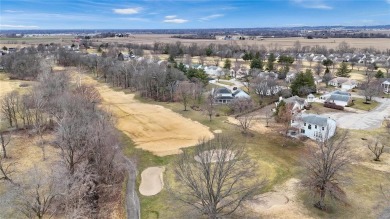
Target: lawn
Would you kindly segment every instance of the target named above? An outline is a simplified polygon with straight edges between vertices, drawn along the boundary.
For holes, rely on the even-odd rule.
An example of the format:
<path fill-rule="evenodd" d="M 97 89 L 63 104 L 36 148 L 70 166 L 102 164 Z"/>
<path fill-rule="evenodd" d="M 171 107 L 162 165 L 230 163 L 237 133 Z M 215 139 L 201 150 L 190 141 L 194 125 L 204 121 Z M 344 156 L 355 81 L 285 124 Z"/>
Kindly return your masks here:
<path fill-rule="evenodd" d="M 235 141 L 241 143 L 246 142 L 246 146 L 252 159 L 256 161 L 259 167 L 259 175 L 268 181 L 267 185 L 262 189 L 261 193 L 270 191 L 276 184 L 281 184 L 291 177 L 295 177 L 303 171 L 298 165 L 301 159 L 300 155 L 304 144 L 291 141 L 286 148 L 281 146 L 286 140 L 281 136 L 277 134 L 270 136 L 256 133 L 253 137 L 246 137 L 242 135 L 240 130 L 234 125 L 227 123 L 227 117 L 222 114 L 218 117 L 213 117 L 211 123 L 207 116 L 201 112 L 192 110 L 183 111 L 183 106 L 179 103 L 154 102 L 149 100 L 141 100 L 145 103 L 151 103 L 160 105 L 170 109 L 186 117 L 199 122 L 213 130 L 220 129 L 224 135 L 234 136 Z M 188 209 L 184 206 L 177 208 L 170 208 L 171 204 L 178 205 L 177 201 L 172 199 L 170 195 L 165 188 L 161 193 L 151 197 L 147 197 L 140 195 L 142 214 L 142 218 L 184 218 Z M 165 165 L 166 171 L 164 174 L 164 182 L 171 181 L 171 185 L 174 177 L 172 171 L 175 155 L 167 157 L 158 157 L 138 149 L 134 149 L 134 146 L 130 140 L 128 140 L 129 148 L 125 149 L 126 155 L 130 156 L 134 153 L 137 153 L 136 157 L 140 157 L 139 159 L 140 170 L 147 166 Z M 191 146 L 185 150 L 192 150 Z"/>
<path fill-rule="evenodd" d="M 365 100 L 361 98 L 354 98 L 354 104 L 351 106 L 349 107 L 356 109 L 367 111 L 370 111 L 376 108 L 379 104 L 377 101 L 372 100 L 367 103 L 365 103 Z"/>
<path fill-rule="evenodd" d="M 227 81 L 219 80 L 218 83 L 223 84 L 228 86 L 232 86 L 235 84 Z"/>
<path fill-rule="evenodd" d="M 248 151 L 249 156 L 259 165 L 258 172 L 261 178 L 267 180 L 267 185 L 262 189 L 257 192 L 262 193 L 272 191 L 277 187 L 282 185 L 292 178 L 300 179 L 304 176 L 305 170 L 302 164 L 305 158 L 302 155 L 306 147 L 303 142 L 287 140 L 276 132 L 272 135 L 253 132 L 254 136 L 250 137 L 243 136 L 238 127 L 227 122 L 227 117 L 223 112 L 223 107 L 221 107 L 220 116 L 214 117 L 211 122 L 206 115 L 201 111 L 197 111 L 190 109 L 184 112 L 182 103 L 158 102 L 150 100 L 146 100 L 136 96 L 137 99 L 144 103 L 148 103 L 162 106 L 182 115 L 184 117 L 200 123 L 207 126 L 212 130 L 221 130 L 223 134 L 233 137 L 236 142 L 244 144 Z M 354 163 L 349 166 L 349 170 L 344 174 L 341 182 L 350 200 L 349 205 L 337 205 L 334 200 L 330 200 L 329 211 L 325 212 L 316 210 L 313 206 L 314 201 L 310 195 L 306 193 L 299 193 L 298 201 L 302 201 L 304 209 L 308 209 L 308 215 L 317 218 L 374 218 L 381 210 L 384 206 L 378 206 L 380 194 L 378 188 L 379 183 L 384 182 L 386 175 L 384 172 L 371 169 L 358 163 Z M 167 218 L 185 218 L 192 214 L 190 209 L 174 199 L 172 195 L 168 190 L 169 186 L 174 191 L 175 186 L 173 168 L 177 155 L 173 155 L 161 157 L 153 155 L 152 153 L 136 148 L 134 143 L 126 134 L 122 134 L 122 141 L 125 155 L 135 160 L 138 168 L 139 174 L 146 168 L 152 166 L 165 166 L 166 170 L 163 175 L 164 181 L 164 188 L 159 194 L 148 197 L 139 194 L 141 206 L 141 214 L 143 219 L 156 218 L 164 219 Z M 311 110 L 319 113 L 332 111 L 332 109 L 325 108 L 320 104 L 315 103 Z M 365 137 L 364 133 L 353 131 L 354 137 L 358 141 L 361 137 Z M 366 149 L 361 142 L 354 142 L 349 145 L 357 145 Z M 140 183 L 140 176 L 137 177 L 137 189 Z M 193 150 L 195 147 L 189 147 L 184 150 Z M 260 218 L 262 213 L 255 215 Z M 288 145 L 285 147 L 281 146 L 284 144 Z M 376 209 L 374 212 L 370 209 Z M 363 200 L 359 201 L 361 197 Z"/>

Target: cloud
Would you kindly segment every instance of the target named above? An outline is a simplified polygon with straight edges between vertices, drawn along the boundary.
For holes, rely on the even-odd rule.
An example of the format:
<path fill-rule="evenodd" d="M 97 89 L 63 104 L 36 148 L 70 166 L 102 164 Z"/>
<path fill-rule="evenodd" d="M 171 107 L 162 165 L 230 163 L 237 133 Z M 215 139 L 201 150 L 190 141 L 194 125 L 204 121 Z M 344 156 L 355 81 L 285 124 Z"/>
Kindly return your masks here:
<path fill-rule="evenodd" d="M 188 22 L 188 20 L 184 19 L 174 18 L 176 19 L 166 19 L 162 22 L 167 23 L 172 23 L 179 24 Z"/>
<path fill-rule="evenodd" d="M 293 3 L 295 3 L 295 4 L 305 8 L 317 9 L 328 10 L 332 9 L 334 8 L 326 4 L 321 0 L 289 0 Z"/>
<path fill-rule="evenodd" d="M 178 16 L 174 15 L 169 15 L 164 17 L 166 18 L 164 19 L 174 19 Z"/>
<path fill-rule="evenodd" d="M 34 26 L 22 25 L 12 25 L 0 24 L 0 27 L 3 28 L 9 28 L 15 29 L 17 28 L 24 29 L 33 28 L 31 29 L 39 28 L 38 26 Z"/>
<path fill-rule="evenodd" d="M 205 17 L 200 18 L 200 21 L 206 21 L 221 17 L 225 16 L 222 14 L 212 14 L 214 15 L 210 15 Z"/>
<path fill-rule="evenodd" d="M 127 15 L 131 14 L 135 14 L 139 13 L 142 9 L 141 7 L 137 7 L 133 8 L 129 8 L 117 9 L 113 9 L 113 12 L 117 14 Z"/>
<path fill-rule="evenodd" d="M 9 13 L 20 13 L 24 11 L 12 10 L 4 10 L 4 12 Z"/>
<path fill-rule="evenodd" d="M 387 3 L 390 4 L 390 0 L 386 0 Z"/>

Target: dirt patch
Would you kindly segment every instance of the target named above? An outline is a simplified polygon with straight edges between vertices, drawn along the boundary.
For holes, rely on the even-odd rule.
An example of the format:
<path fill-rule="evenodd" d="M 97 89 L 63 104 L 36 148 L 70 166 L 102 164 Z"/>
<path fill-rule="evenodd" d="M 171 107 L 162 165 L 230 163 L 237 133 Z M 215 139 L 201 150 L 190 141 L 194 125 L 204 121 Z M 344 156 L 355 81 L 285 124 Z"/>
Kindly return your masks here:
<path fill-rule="evenodd" d="M 233 160 L 236 154 L 232 151 L 227 151 L 218 149 L 218 150 L 203 151 L 202 153 L 194 157 L 194 158 L 197 162 L 201 162 L 202 160 L 202 158 L 206 160 L 206 163 L 214 163 L 220 161 L 225 155 L 224 162 L 226 162 L 232 160 Z"/>
<path fill-rule="evenodd" d="M 141 173 L 141 183 L 139 189 L 140 193 L 145 196 L 152 196 L 158 194 L 162 189 L 164 185 L 163 180 L 163 172 L 165 171 L 165 167 L 150 167 L 146 169 Z"/>
<path fill-rule="evenodd" d="M 265 218 L 286 218 L 295 219 L 310 218 L 308 210 L 306 210 L 303 204 L 298 200 L 297 195 L 299 188 L 300 180 L 295 178 L 291 178 L 286 182 L 282 185 L 275 188 L 275 191 L 268 192 L 257 197 L 256 196 L 256 200 L 247 202 L 246 205 L 248 207 Z"/>
<path fill-rule="evenodd" d="M 217 129 L 219 130 L 214 130 L 213 133 L 217 134 L 221 134 L 222 132 L 222 130 L 221 130 Z"/>

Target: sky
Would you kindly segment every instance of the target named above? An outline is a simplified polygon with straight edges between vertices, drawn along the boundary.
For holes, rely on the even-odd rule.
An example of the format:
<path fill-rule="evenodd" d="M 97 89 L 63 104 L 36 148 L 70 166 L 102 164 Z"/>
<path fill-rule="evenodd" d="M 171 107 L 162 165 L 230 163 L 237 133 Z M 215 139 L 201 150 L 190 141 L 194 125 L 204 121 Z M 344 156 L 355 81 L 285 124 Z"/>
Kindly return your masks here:
<path fill-rule="evenodd" d="M 0 0 L 0 30 L 13 29 L 180 29 L 203 28 L 241 28 L 274 27 L 317 26 L 342 25 L 347 26 L 384 25 L 390 24 L 390 0 L 115 0 L 111 1 L 107 0 Z"/>

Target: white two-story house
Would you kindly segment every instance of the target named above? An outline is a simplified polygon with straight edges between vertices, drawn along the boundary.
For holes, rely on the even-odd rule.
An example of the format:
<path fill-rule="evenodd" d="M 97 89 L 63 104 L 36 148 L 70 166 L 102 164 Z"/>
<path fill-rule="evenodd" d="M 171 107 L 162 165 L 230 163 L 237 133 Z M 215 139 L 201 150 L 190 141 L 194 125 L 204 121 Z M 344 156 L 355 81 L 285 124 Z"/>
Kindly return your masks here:
<path fill-rule="evenodd" d="M 336 129 L 336 121 L 330 118 L 323 116 L 312 114 L 307 114 L 303 113 L 296 116 L 295 116 L 293 120 L 291 122 L 291 126 L 297 129 L 300 135 L 303 135 L 311 139 L 322 142 L 334 136 Z"/>

